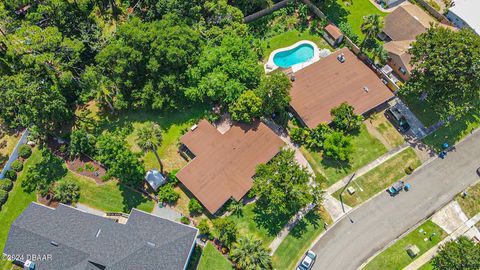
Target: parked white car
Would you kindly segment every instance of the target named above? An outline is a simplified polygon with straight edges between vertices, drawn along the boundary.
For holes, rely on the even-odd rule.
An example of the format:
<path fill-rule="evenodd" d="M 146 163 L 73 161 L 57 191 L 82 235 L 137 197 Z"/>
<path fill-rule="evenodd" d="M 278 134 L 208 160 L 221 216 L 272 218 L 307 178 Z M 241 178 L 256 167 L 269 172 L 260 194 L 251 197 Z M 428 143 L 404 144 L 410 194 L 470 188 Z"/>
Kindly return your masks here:
<path fill-rule="evenodd" d="M 312 251 L 310 250 L 308 250 L 305 255 L 304 257 L 296 269 L 297 270 L 308 270 L 312 269 L 314 263 L 317 255 Z"/>

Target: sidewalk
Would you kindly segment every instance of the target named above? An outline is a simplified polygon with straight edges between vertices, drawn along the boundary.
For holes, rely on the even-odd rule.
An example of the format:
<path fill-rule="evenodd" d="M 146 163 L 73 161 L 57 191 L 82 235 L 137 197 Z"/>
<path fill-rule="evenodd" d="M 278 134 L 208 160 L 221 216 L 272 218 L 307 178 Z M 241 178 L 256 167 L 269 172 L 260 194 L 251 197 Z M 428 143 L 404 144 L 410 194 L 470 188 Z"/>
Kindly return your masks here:
<path fill-rule="evenodd" d="M 421 256 L 406 267 L 402 270 L 416 270 L 431 260 L 436 254 L 441 246 L 448 242 L 456 239 L 460 236 L 469 234 L 468 235 L 472 236 L 472 234 L 480 238 L 480 232 L 473 226 L 480 221 L 480 213 L 475 216 L 469 220 L 463 223 L 463 224 L 435 246 L 426 252 Z"/>

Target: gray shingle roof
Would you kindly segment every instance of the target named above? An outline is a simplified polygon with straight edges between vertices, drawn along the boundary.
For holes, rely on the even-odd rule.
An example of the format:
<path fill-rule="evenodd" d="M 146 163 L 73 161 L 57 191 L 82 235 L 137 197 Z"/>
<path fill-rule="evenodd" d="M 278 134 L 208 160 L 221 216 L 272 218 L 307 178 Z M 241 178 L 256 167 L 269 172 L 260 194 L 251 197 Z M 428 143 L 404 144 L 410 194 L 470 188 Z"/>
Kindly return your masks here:
<path fill-rule="evenodd" d="M 108 219 L 83 212 L 74 208 L 61 204 L 56 210 L 38 204 L 32 203 L 16 220 L 11 227 L 6 245 L 3 254 L 24 254 L 25 258 L 29 254 L 52 254 L 52 260 L 36 261 L 37 269 L 80 269 L 84 270 L 97 269 L 102 266 L 106 269 L 166 269 L 170 270 L 184 269 L 197 233 L 197 229 L 133 209 L 126 224 L 120 224 Z"/>

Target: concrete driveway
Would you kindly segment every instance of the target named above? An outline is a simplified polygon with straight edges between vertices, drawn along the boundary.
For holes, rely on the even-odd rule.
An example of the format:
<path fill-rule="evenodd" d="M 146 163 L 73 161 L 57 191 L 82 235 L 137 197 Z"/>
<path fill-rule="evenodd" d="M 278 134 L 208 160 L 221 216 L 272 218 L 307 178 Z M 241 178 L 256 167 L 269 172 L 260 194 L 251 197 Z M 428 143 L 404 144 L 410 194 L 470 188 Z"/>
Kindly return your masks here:
<path fill-rule="evenodd" d="M 408 192 L 402 192 L 395 197 L 391 197 L 385 192 L 372 199 L 351 212 L 328 230 L 312 248 L 318 255 L 316 262 L 313 269 L 320 270 L 343 270 L 356 269 L 364 262 L 389 243 L 400 236 L 410 228 L 430 216 L 436 211 L 453 199 L 456 194 L 462 191 L 467 187 L 479 180 L 475 170 L 480 166 L 480 131 L 476 133 L 457 145 L 456 149 L 452 150 L 444 160 L 437 159 L 417 170 L 406 181 L 412 184 L 412 190 Z"/>

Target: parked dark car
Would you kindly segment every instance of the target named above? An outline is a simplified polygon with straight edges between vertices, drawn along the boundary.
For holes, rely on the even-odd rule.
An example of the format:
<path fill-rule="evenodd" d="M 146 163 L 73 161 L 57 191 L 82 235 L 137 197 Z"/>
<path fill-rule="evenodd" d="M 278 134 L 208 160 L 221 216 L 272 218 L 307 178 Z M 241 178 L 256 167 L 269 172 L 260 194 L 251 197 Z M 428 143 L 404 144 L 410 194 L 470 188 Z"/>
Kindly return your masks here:
<path fill-rule="evenodd" d="M 407 121 L 404 115 L 396 108 L 390 108 L 385 111 L 385 115 L 393 124 L 397 129 L 398 130 L 403 133 L 407 132 L 410 128 L 410 126 Z"/>

